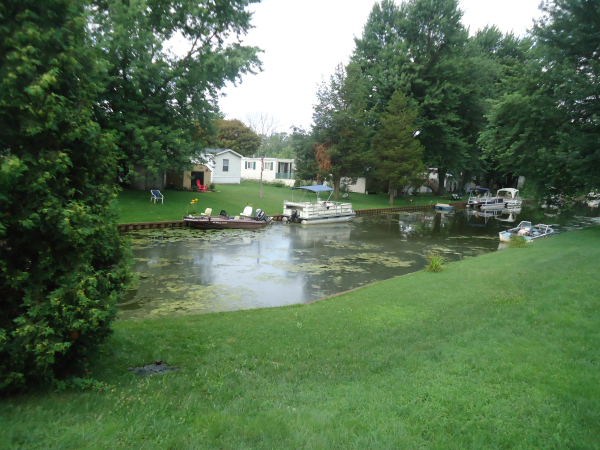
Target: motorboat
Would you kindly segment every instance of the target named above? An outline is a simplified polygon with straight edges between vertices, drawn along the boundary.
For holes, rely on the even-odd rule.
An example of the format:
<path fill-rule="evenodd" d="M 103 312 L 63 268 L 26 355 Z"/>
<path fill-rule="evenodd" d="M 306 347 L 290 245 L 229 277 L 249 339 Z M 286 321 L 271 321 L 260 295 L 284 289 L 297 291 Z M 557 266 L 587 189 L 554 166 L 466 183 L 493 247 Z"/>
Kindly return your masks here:
<path fill-rule="evenodd" d="M 518 207 L 522 205 L 522 200 L 519 195 L 519 190 L 512 188 L 504 188 L 497 191 L 497 198 L 503 198 L 505 207 L 507 208 Z"/>
<path fill-rule="evenodd" d="M 228 215 L 223 210 L 220 215 L 216 216 L 205 215 L 200 217 L 196 216 L 184 216 L 183 219 L 191 228 L 198 229 L 259 229 L 265 227 L 273 220 L 265 214 L 261 209 L 257 209 L 254 216 L 236 216 L 232 217 Z"/>
<path fill-rule="evenodd" d="M 470 189 L 470 195 L 466 205 L 468 207 L 483 210 L 496 209 L 505 208 L 504 198 L 495 196 L 492 195 L 490 190 L 486 188 L 475 187 Z"/>
<path fill-rule="evenodd" d="M 306 225 L 311 224 L 342 222 L 350 221 L 355 217 L 355 213 L 352 209 L 352 204 L 344 202 L 335 202 L 330 200 L 334 190 L 330 187 L 322 185 L 304 186 L 290 188 L 292 191 L 296 190 L 304 191 L 302 197 L 299 201 L 294 201 L 292 192 L 292 201 L 283 201 L 283 207 L 282 222 L 287 223 L 292 222 Z M 314 202 L 308 201 L 304 201 L 305 196 L 311 193 L 317 194 Z M 320 200 L 320 193 L 329 193 L 329 197 L 325 200 Z"/>
<path fill-rule="evenodd" d="M 517 227 L 504 231 L 499 232 L 500 241 L 509 243 L 512 236 L 522 236 L 526 241 L 530 241 L 558 233 L 549 225 L 541 224 L 533 225 L 528 221 L 521 221 Z"/>
<path fill-rule="evenodd" d="M 449 212 L 453 210 L 453 206 L 452 206 L 448 204 L 443 204 L 439 203 L 435 205 L 435 209 L 436 211 L 445 212 Z"/>

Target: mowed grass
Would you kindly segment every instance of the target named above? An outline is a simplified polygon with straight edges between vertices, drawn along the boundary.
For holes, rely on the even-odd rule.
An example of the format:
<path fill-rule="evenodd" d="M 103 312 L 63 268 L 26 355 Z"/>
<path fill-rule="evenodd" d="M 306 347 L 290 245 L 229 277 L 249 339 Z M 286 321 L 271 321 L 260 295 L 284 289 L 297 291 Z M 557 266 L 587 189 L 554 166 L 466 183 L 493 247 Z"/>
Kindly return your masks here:
<path fill-rule="evenodd" d="M 111 391 L 95 393 L 39 393 L 0 400 L 0 447 L 14 449 L 132 448 L 155 449 L 415 449 L 589 449 L 600 448 L 600 263 L 600 227 L 567 233 L 531 243 L 525 248 L 513 248 L 448 264 L 441 273 L 418 272 L 308 305 L 131 322 L 116 322 L 115 331 L 92 366 L 93 376 L 116 387 Z M 166 376 L 139 378 L 126 371 L 128 367 L 150 363 L 158 358 L 182 369 Z"/>
<path fill-rule="evenodd" d="M 266 185 L 263 186 L 263 198 L 259 197 L 260 187 L 257 183 L 243 182 L 238 185 L 217 185 L 216 192 L 199 193 L 167 190 L 162 192 L 165 198 L 164 204 L 159 202 L 155 204 L 150 202 L 151 195 L 149 191 L 140 191 L 125 189 L 120 193 L 116 207 L 120 223 L 127 223 L 174 220 L 181 220 L 190 206 L 191 201 L 197 199 L 196 213 L 204 212 L 206 208 L 212 208 L 212 215 L 218 215 L 221 210 L 226 210 L 231 216 L 239 215 L 247 204 L 252 205 L 255 211 L 259 207 L 269 215 L 281 214 L 283 210 L 283 200 L 292 200 L 292 192 L 289 187 L 278 188 Z M 388 208 L 389 196 L 385 193 L 373 195 L 356 194 L 351 193 L 348 201 L 352 203 L 354 209 Z M 425 194 L 413 197 L 413 204 L 428 204 L 433 200 L 431 195 Z M 394 199 L 394 206 L 405 206 L 409 204 L 404 197 Z M 302 193 L 294 190 L 294 201 L 302 198 Z M 311 193 L 306 196 L 314 201 L 316 195 Z M 328 198 L 323 193 L 321 197 Z"/>

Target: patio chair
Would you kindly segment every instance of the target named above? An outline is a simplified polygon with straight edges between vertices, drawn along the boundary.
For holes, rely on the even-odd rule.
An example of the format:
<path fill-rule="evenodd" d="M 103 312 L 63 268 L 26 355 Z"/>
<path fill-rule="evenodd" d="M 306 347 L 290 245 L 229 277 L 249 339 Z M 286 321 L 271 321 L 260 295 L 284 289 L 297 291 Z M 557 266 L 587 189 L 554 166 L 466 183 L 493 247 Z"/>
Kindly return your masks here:
<path fill-rule="evenodd" d="M 162 204 L 163 202 L 164 204 L 164 197 L 159 190 L 151 190 L 151 197 L 150 201 L 154 201 L 155 204 L 156 202 L 156 201 L 160 199 Z"/>
<path fill-rule="evenodd" d="M 208 186 L 201 184 L 199 180 L 196 180 L 196 183 L 198 188 L 200 192 L 207 192 L 207 187 Z"/>
<path fill-rule="evenodd" d="M 250 206 L 246 206 L 243 211 L 244 212 L 240 213 L 240 216 L 245 217 L 252 217 L 253 208 Z"/>
<path fill-rule="evenodd" d="M 212 212 L 212 208 L 206 208 L 205 212 L 203 213 L 201 213 L 201 217 L 210 217 Z"/>

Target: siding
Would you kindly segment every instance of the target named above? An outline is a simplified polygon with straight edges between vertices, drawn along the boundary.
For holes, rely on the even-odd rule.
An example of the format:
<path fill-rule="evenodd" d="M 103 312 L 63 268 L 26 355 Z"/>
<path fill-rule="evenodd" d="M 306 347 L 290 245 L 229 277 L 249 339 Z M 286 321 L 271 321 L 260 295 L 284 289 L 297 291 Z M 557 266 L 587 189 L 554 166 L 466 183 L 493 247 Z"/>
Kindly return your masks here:
<path fill-rule="evenodd" d="M 241 176 L 241 166 L 242 168 L 241 158 L 237 155 L 231 152 L 226 152 L 213 156 L 214 168 L 212 175 L 212 182 L 216 184 L 240 184 Z M 227 172 L 223 172 L 223 160 L 225 159 L 229 160 L 229 169 Z"/>

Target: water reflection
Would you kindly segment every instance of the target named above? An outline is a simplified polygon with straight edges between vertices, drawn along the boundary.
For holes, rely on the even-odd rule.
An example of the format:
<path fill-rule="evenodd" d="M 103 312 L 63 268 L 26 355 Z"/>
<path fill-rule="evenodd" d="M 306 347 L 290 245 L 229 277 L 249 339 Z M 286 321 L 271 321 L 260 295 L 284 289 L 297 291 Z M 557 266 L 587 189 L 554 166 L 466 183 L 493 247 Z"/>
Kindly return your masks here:
<path fill-rule="evenodd" d="M 580 207 L 564 208 L 555 217 L 547 217 L 541 208 L 525 208 L 521 210 L 479 211 L 470 210 L 441 213 L 430 211 L 357 218 L 349 223 L 307 226 L 274 224 L 266 230 L 256 231 L 232 230 L 228 231 L 166 230 L 139 232 L 132 236 L 132 247 L 135 258 L 134 270 L 140 275 L 139 286 L 121 306 L 121 318 L 126 319 L 212 312 L 303 303 L 370 283 L 421 270 L 425 265 L 425 255 L 431 251 L 440 252 L 450 261 L 498 250 L 498 232 L 512 227 L 521 220 L 548 223 L 561 231 L 599 224 L 598 209 L 585 208 Z"/>

